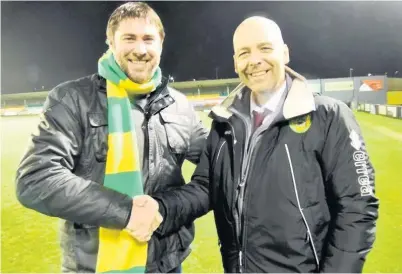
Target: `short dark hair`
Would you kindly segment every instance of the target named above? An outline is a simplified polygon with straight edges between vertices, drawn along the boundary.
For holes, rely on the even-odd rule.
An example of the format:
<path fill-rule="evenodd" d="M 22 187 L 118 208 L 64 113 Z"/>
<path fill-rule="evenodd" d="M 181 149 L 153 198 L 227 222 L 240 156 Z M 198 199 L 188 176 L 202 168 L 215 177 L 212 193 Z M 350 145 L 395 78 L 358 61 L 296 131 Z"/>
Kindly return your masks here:
<path fill-rule="evenodd" d="M 155 24 L 158 27 L 161 40 L 163 40 L 165 36 L 164 28 L 160 18 L 156 12 L 147 4 L 143 2 L 128 2 L 121 5 L 115 9 L 109 18 L 107 25 L 106 34 L 108 40 L 112 41 L 115 33 L 121 21 L 122 21 L 128 18 L 143 18 L 149 19 L 151 23 Z"/>

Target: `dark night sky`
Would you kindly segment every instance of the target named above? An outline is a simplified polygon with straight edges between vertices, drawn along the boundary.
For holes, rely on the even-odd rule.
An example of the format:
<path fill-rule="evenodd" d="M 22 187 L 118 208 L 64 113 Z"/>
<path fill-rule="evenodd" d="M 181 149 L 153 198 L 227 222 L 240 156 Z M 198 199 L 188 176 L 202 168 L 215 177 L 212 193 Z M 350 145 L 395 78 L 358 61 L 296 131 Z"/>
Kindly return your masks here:
<path fill-rule="evenodd" d="M 348 77 L 350 67 L 354 68 L 354 75 L 383 74 L 387 71 L 389 76 L 399 69 L 399 78 L 402 73 L 402 2 L 358 2 L 148 2 L 160 16 L 165 26 L 166 36 L 161 65 L 164 75 L 172 74 L 177 81 L 215 78 L 217 66 L 219 78 L 237 77 L 233 71 L 232 48 L 232 36 L 236 27 L 245 17 L 258 13 L 265 13 L 278 23 L 282 30 L 285 41 L 291 49 L 291 67 L 310 78 Z M 61 82 L 94 73 L 97 67 L 97 60 L 106 49 L 105 40 L 105 30 L 108 17 L 121 2 L 1 2 L 1 93 L 29 92 L 42 87 L 49 89 Z"/>

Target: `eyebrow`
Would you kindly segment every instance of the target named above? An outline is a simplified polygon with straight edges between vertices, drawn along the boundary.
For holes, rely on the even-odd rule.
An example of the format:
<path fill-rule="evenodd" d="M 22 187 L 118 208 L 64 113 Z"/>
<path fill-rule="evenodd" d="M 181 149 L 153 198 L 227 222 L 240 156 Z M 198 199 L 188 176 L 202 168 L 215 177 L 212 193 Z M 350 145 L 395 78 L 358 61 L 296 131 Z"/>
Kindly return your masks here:
<path fill-rule="evenodd" d="M 261 42 L 263 43 L 259 43 L 258 46 L 258 47 L 265 46 L 273 46 L 273 44 L 269 42 Z"/>
<path fill-rule="evenodd" d="M 260 43 L 256 46 L 260 47 L 265 46 L 271 46 L 272 48 L 273 44 L 269 42 L 261 42 L 263 43 Z M 237 50 L 237 52 L 238 52 L 249 49 L 251 47 L 247 46 L 245 47 L 243 47 Z"/>
<path fill-rule="evenodd" d="M 138 36 L 139 35 L 137 35 L 130 33 L 125 33 L 121 35 L 124 37 L 134 37 L 134 38 Z M 142 37 L 147 38 L 153 38 L 156 37 L 152 34 L 143 34 Z"/>

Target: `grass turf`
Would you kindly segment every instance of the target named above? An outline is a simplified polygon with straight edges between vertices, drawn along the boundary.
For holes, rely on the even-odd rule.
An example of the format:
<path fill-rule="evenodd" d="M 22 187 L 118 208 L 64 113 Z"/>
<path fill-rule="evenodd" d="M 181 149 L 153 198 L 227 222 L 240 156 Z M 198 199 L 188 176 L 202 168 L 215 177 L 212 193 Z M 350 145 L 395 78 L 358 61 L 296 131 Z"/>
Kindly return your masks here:
<path fill-rule="evenodd" d="M 40 214 L 22 207 L 16 199 L 15 194 L 14 180 L 16 168 L 27 146 L 30 133 L 35 130 L 38 117 L 9 117 L 1 119 L 1 265 L 0 273 L 42 272 L 53 273 L 60 272 L 60 251 L 58 241 L 58 220 Z M 402 121 L 394 119 L 362 113 L 355 114 L 361 125 L 368 149 L 376 171 L 376 191 L 380 201 L 380 216 L 377 229 L 377 238 L 374 248 L 368 257 L 364 272 L 402 272 L 402 218 L 402 181 L 399 172 L 402 166 L 402 138 L 398 138 L 402 132 Z M 196 237 L 192 246 L 194 251 L 183 264 L 183 272 L 222 272 L 221 259 L 219 252 L 215 227 L 212 213 L 196 220 Z M 194 165 L 186 162 L 182 170 L 188 182 L 194 169 Z M 204 122 L 208 127 L 210 122 L 204 113 L 200 113 Z M 387 132 L 382 132 L 384 127 L 388 128 Z M 390 135 L 390 131 L 396 133 Z"/>

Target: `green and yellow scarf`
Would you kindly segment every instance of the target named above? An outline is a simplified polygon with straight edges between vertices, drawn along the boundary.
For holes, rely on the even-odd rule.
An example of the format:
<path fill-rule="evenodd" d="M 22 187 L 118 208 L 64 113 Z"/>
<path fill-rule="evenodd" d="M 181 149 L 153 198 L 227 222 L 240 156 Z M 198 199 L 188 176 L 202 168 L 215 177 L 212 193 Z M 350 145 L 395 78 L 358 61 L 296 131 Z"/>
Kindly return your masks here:
<path fill-rule="evenodd" d="M 132 197 L 143 194 L 143 185 L 142 176 L 138 152 L 134 121 L 131 112 L 130 95 L 152 93 L 161 82 L 161 71 L 159 66 L 152 79 L 147 83 L 141 84 L 135 83 L 128 78 L 116 62 L 110 49 L 98 60 L 98 73 L 107 80 L 108 124 L 108 146 L 104 186 L 128 195 Z M 148 243 L 138 243 L 126 230 L 116 230 L 100 228 L 99 233 L 99 248 L 97 260 L 96 272 L 117 272 L 144 273 L 147 259 L 147 255 Z"/>

